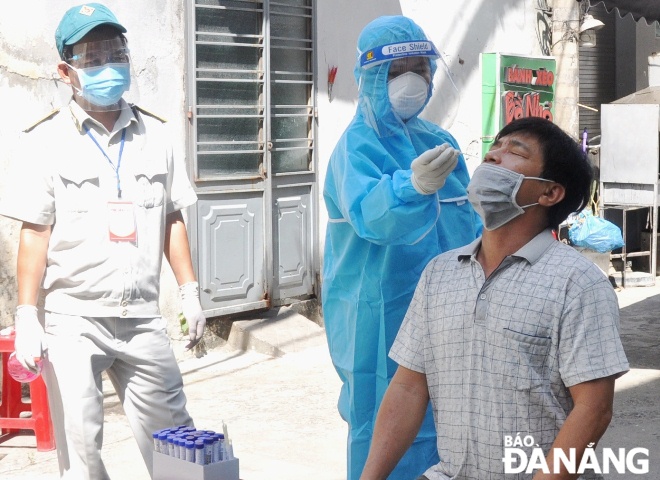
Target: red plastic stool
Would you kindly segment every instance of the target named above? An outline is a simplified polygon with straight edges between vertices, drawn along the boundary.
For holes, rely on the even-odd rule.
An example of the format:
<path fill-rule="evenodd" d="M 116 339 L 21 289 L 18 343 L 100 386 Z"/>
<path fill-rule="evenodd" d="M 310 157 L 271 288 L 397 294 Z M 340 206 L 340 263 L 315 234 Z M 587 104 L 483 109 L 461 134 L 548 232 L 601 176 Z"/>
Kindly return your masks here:
<path fill-rule="evenodd" d="M 33 430 L 35 433 L 38 451 L 49 451 L 55 449 L 55 441 L 52 423 L 50 415 L 46 388 L 42 377 L 40 376 L 29 384 L 30 390 L 31 403 L 23 403 L 21 392 L 21 383 L 16 381 L 9 375 L 7 363 L 10 353 L 14 351 L 14 334 L 10 336 L 0 336 L 0 354 L 2 358 L 2 376 L 0 414 L 0 434 L 25 429 Z M 20 418 L 20 412 L 31 411 L 31 418 Z"/>

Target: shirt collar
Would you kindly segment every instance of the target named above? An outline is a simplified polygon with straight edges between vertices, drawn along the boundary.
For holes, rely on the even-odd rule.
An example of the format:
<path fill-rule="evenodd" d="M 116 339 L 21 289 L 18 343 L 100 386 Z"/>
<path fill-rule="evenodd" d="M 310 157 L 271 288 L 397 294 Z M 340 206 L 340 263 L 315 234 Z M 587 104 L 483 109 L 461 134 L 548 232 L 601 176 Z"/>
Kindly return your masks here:
<path fill-rule="evenodd" d="M 525 259 L 531 264 L 535 264 L 541 257 L 544 253 L 556 240 L 552 234 L 552 229 L 546 229 L 538 234 L 511 256 Z M 456 260 L 459 261 L 467 258 L 468 259 L 476 255 L 481 245 L 481 236 L 468 245 L 454 250 Z"/>
<path fill-rule="evenodd" d="M 456 258 L 456 260 L 462 260 L 468 257 L 468 259 L 477 253 L 481 245 L 481 236 L 467 245 L 454 250 Z"/>
<path fill-rule="evenodd" d="M 134 123 L 137 124 L 137 120 L 134 115 L 131 107 L 121 98 L 120 103 L 121 112 L 116 122 L 112 131 L 108 132 L 102 124 L 94 119 L 72 99 L 69 104 L 69 107 L 76 126 L 81 133 L 85 133 L 84 125 L 93 126 L 97 132 L 107 135 L 111 137 L 117 132 L 129 126 Z"/>
<path fill-rule="evenodd" d="M 552 234 L 552 229 L 546 229 L 538 234 L 531 240 L 511 256 L 514 256 L 526 259 L 531 265 L 535 264 L 552 244 L 557 241 Z"/>

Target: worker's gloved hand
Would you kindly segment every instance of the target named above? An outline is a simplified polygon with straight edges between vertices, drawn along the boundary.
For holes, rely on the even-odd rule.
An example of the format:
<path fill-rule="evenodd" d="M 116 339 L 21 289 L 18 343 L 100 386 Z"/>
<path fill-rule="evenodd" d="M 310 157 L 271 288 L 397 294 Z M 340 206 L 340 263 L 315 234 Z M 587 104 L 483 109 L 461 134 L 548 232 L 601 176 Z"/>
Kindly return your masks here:
<path fill-rule="evenodd" d="M 418 193 L 425 195 L 429 195 L 434 193 L 444 185 L 446 179 L 453 170 L 457 164 L 460 151 L 445 143 L 423 153 L 412 162 L 411 167 L 413 173 L 411 177 L 412 185 Z"/>
<path fill-rule="evenodd" d="M 20 305 L 16 307 L 15 320 L 15 339 L 14 346 L 16 354 L 16 358 L 23 367 L 34 373 L 39 373 L 40 367 L 36 364 L 42 358 L 42 343 L 45 335 L 43 327 L 39 321 L 36 307 L 32 305 Z"/>
<path fill-rule="evenodd" d="M 190 282 L 184 284 L 179 287 L 179 291 L 181 299 L 182 308 L 182 312 L 188 324 L 190 342 L 184 347 L 189 350 L 196 345 L 202 338 L 206 323 L 206 319 L 203 313 L 199 297 L 199 289 L 198 282 Z"/>

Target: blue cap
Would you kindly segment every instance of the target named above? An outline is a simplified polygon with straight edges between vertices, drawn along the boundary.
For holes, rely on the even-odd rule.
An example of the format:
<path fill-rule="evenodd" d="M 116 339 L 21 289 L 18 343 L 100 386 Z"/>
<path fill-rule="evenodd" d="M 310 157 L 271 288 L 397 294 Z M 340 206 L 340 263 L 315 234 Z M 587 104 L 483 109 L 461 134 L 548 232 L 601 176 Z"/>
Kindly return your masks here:
<path fill-rule="evenodd" d="M 73 7 L 66 11 L 56 30 L 55 35 L 56 46 L 61 59 L 64 59 L 63 52 L 65 46 L 75 44 L 94 28 L 100 25 L 110 25 L 116 28 L 124 34 L 127 30 L 118 21 L 114 14 L 104 5 L 97 3 L 87 3 L 89 4 L 80 5 Z"/>

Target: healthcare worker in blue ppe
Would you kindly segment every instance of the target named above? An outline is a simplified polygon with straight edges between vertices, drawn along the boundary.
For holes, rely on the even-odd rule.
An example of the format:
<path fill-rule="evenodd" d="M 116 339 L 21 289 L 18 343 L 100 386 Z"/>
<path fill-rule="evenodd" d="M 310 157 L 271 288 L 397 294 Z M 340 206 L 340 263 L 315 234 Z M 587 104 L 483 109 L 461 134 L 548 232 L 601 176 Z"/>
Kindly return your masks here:
<path fill-rule="evenodd" d="M 383 16 L 369 23 L 359 35 L 357 60 L 354 72 L 359 89 L 357 112 L 336 146 L 329 163 L 324 190 L 324 197 L 329 216 L 324 255 L 322 298 L 325 327 L 332 361 L 343 383 L 338 404 L 339 413 L 349 426 L 347 453 L 348 480 L 358 480 L 367 457 L 378 407 L 397 366 L 387 355 L 401 324 L 422 271 L 428 262 L 441 252 L 467 244 L 478 236 L 482 225 L 467 199 L 468 171 L 456 141 L 446 130 L 417 116 L 430 100 L 439 52 L 417 24 L 404 16 Z M 412 480 L 438 461 L 434 422 L 429 408 L 418 437 L 389 478 Z"/>

